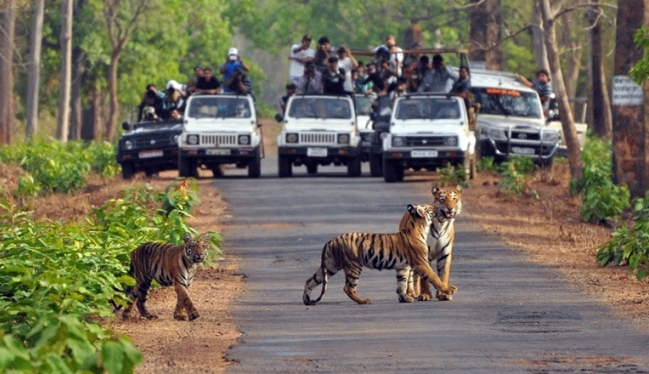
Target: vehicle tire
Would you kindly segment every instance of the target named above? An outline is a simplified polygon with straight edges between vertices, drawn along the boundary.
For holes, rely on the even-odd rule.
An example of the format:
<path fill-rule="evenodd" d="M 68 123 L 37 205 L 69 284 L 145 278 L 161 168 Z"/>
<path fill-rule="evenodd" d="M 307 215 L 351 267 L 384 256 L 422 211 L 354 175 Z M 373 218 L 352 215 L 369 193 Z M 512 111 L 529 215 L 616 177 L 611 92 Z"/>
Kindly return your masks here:
<path fill-rule="evenodd" d="M 284 178 L 289 177 L 292 175 L 292 166 L 291 162 L 287 157 L 283 156 L 279 155 L 281 156 L 278 156 L 278 174 L 280 178 Z"/>
<path fill-rule="evenodd" d="M 259 178 L 261 173 L 261 160 L 260 156 L 259 149 L 257 149 L 253 158 L 248 164 L 248 177 L 251 178 Z"/>
<path fill-rule="evenodd" d="M 179 176 L 185 178 L 189 177 L 193 177 L 196 173 L 195 167 L 195 163 L 190 159 L 184 159 L 181 157 L 179 157 L 179 161 L 178 166 Z M 192 166 L 193 168 L 195 170 L 192 170 Z"/>
<path fill-rule="evenodd" d="M 383 160 L 383 173 L 384 181 L 387 183 L 393 183 L 398 181 L 399 179 L 397 172 L 397 166 L 394 162 L 386 161 L 388 160 Z"/>
<path fill-rule="evenodd" d="M 122 177 L 127 180 L 132 178 L 136 172 L 134 164 L 126 163 L 121 165 L 122 171 Z"/>
<path fill-rule="evenodd" d="M 211 168 L 213 174 L 213 178 L 220 178 L 224 176 L 224 165 L 220 164 L 218 164 L 218 165 Z"/>
<path fill-rule="evenodd" d="M 359 177 L 361 174 L 361 161 L 360 157 L 357 157 L 352 159 L 348 160 L 347 166 L 348 176 L 351 177 Z"/>
<path fill-rule="evenodd" d="M 382 159 L 382 155 L 378 155 L 372 154 L 368 157 L 370 157 L 369 161 L 370 165 L 370 172 L 372 177 L 379 177 L 383 176 L 383 170 L 382 166 L 383 161 Z"/>
<path fill-rule="evenodd" d="M 405 172 L 405 170 L 403 166 L 399 165 L 395 165 L 395 172 L 397 177 L 397 181 L 400 182 L 404 180 Z"/>
<path fill-rule="evenodd" d="M 307 172 L 309 175 L 313 175 L 317 174 L 318 168 L 318 164 L 314 163 L 308 163 L 310 164 L 306 164 Z"/>

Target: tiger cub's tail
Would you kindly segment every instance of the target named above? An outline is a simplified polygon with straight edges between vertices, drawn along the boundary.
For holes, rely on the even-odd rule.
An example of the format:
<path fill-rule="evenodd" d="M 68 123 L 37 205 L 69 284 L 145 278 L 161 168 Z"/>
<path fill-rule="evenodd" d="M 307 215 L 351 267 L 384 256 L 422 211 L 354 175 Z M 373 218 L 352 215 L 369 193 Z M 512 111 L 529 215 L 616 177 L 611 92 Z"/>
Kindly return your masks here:
<path fill-rule="evenodd" d="M 328 280 L 328 272 L 326 267 L 326 263 L 325 259 L 327 250 L 327 246 L 326 245 L 322 252 L 321 265 L 319 270 L 322 274 L 322 286 L 321 293 L 317 299 L 313 300 L 310 297 L 310 291 L 320 283 L 317 280 L 318 270 L 314 273 L 313 277 L 307 280 L 303 296 L 303 301 L 305 305 L 314 305 L 321 300 L 326 291 Z M 311 289 L 310 284 L 314 283 Z"/>

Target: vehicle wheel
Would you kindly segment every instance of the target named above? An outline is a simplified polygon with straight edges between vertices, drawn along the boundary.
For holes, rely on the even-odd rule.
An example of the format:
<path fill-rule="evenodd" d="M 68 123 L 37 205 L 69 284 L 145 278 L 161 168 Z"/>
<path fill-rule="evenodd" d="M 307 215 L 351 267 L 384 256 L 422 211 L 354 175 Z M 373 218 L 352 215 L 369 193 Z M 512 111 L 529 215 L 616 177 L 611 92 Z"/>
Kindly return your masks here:
<path fill-rule="evenodd" d="M 224 165 L 220 164 L 218 164 L 218 165 L 211 168 L 213 174 L 213 178 L 219 178 L 224 176 Z"/>
<path fill-rule="evenodd" d="M 400 182 L 404 180 L 405 170 L 403 166 L 399 165 L 395 165 L 395 172 L 397 177 L 397 181 Z"/>
<path fill-rule="evenodd" d="M 393 183 L 399 180 L 397 173 L 397 165 L 393 162 L 389 162 L 391 161 L 384 160 L 383 163 L 383 173 L 384 181 L 387 183 Z"/>
<path fill-rule="evenodd" d="M 359 177 L 361 174 L 361 161 L 360 157 L 355 157 L 357 158 L 351 159 L 349 160 L 347 166 L 348 172 L 348 176 L 353 177 Z"/>
<path fill-rule="evenodd" d="M 383 163 L 382 156 L 383 155 L 376 155 L 372 154 L 369 159 L 371 176 L 374 177 L 379 177 L 383 176 L 382 161 Z"/>
<path fill-rule="evenodd" d="M 198 175 L 196 168 L 196 164 L 194 160 L 188 159 L 179 158 L 178 171 L 179 169 L 179 176 L 184 178 L 191 177 L 197 177 Z"/>
<path fill-rule="evenodd" d="M 127 163 L 121 165 L 122 171 L 122 175 L 123 179 L 131 179 L 136 172 L 135 167 L 133 164 Z"/>
<path fill-rule="evenodd" d="M 259 178 L 261 173 L 261 160 L 259 150 L 257 150 L 254 157 L 248 164 L 248 177 L 251 178 Z"/>
<path fill-rule="evenodd" d="M 283 156 L 278 156 L 278 173 L 280 178 L 284 178 L 289 177 L 292 175 L 292 166 L 291 162 L 287 157 Z"/>
<path fill-rule="evenodd" d="M 310 164 L 306 164 L 307 172 L 309 175 L 313 175 L 317 174 L 318 168 L 318 164 L 312 163 L 308 163 Z"/>

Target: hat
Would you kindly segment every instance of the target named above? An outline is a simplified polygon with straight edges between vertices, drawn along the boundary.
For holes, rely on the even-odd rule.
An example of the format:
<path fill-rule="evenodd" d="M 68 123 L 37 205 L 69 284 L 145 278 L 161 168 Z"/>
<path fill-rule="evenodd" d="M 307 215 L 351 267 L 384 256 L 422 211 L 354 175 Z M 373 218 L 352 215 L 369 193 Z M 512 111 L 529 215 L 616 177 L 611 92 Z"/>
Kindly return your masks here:
<path fill-rule="evenodd" d="M 146 108 L 145 113 L 148 114 L 154 114 L 155 112 L 155 108 L 150 106 Z"/>
<path fill-rule="evenodd" d="M 230 60 L 235 60 L 237 59 L 238 51 L 236 48 L 230 48 L 228 52 L 228 56 Z"/>

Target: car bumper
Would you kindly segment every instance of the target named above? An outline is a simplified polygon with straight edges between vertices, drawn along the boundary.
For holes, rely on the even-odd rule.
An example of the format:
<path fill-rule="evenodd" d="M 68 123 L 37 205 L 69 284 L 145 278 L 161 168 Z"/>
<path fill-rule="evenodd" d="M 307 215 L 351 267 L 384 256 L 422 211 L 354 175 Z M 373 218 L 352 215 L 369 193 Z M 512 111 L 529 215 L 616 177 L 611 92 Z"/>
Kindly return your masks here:
<path fill-rule="evenodd" d="M 156 149 L 132 151 L 121 151 L 117 154 L 116 159 L 119 164 L 131 164 L 140 169 L 153 166 L 168 166 L 172 169 L 177 167 L 178 161 L 178 147 L 167 149 Z"/>
<path fill-rule="evenodd" d="M 466 152 L 459 150 L 388 150 L 383 152 L 383 156 L 384 160 L 401 164 L 405 167 L 421 168 L 425 168 L 429 170 L 433 170 L 438 167 L 444 167 L 449 163 L 456 165 L 460 165 L 464 162 Z"/>
<path fill-rule="evenodd" d="M 487 139 L 481 139 L 480 142 L 481 154 L 484 156 L 494 156 L 498 158 L 505 159 L 511 156 L 523 156 L 542 159 L 542 160 L 553 158 L 559 147 L 558 143 L 543 142 L 529 143 L 519 143 L 504 141 L 497 141 L 489 138 Z"/>

